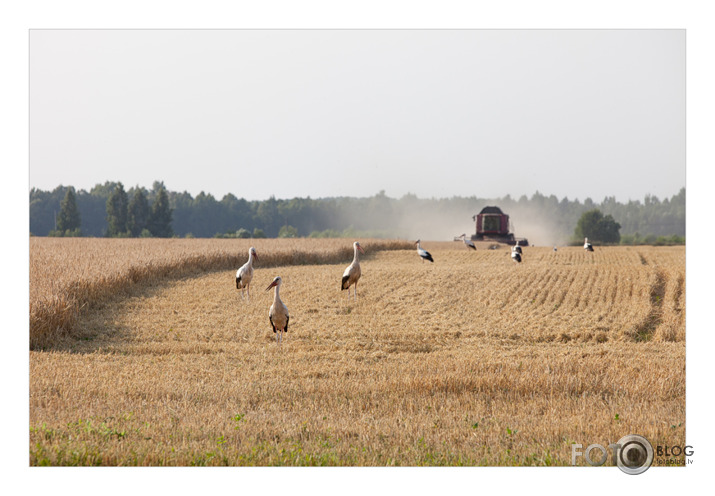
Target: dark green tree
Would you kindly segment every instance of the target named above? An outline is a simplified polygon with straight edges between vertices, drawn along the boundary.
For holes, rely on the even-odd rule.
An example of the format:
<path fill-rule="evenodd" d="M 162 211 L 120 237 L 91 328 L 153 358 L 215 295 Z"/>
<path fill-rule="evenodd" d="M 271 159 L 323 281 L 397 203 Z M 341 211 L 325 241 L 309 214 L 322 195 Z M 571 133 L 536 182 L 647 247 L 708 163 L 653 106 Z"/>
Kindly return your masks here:
<path fill-rule="evenodd" d="M 153 236 L 166 238 L 173 236 L 172 221 L 172 210 L 169 204 L 169 200 L 165 188 L 161 187 L 157 193 L 151 208 L 151 213 L 149 217 L 149 230 Z"/>
<path fill-rule="evenodd" d="M 609 243 L 620 243 L 620 231 L 621 225 L 609 214 L 604 217 L 601 226 L 601 235 L 604 242 Z"/>
<path fill-rule="evenodd" d="M 268 236 L 276 236 L 280 228 L 285 223 L 281 221 L 281 216 L 279 210 L 279 202 L 273 195 L 270 198 L 259 203 L 256 213 L 256 219 Z"/>
<path fill-rule="evenodd" d="M 142 231 L 147 227 L 151 211 L 148 201 L 146 196 L 141 188 L 137 188 L 128 206 L 128 210 L 127 227 L 132 237 L 139 237 Z"/>
<path fill-rule="evenodd" d="M 118 237 L 127 235 L 128 200 L 128 196 L 123 187 L 120 181 L 107 199 L 107 237 Z"/>
<path fill-rule="evenodd" d="M 604 243 L 617 243 L 621 240 L 619 230 L 621 227 L 610 214 L 605 216 L 597 208 L 583 213 L 577 223 L 575 230 L 575 237 L 579 240 L 587 236 L 590 241 Z"/>
<path fill-rule="evenodd" d="M 79 235 L 80 231 L 81 220 L 80 213 L 77 206 L 74 188 L 69 187 L 60 206 L 60 211 L 57 217 L 57 230 L 62 233 L 71 233 L 74 235 Z"/>

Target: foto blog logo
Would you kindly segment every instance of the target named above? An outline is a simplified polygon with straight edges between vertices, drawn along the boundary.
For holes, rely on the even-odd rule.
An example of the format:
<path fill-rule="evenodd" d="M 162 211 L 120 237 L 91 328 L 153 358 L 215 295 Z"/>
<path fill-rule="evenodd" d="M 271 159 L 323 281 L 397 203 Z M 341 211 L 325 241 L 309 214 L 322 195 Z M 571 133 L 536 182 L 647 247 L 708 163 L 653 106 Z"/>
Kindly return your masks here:
<path fill-rule="evenodd" d="M 613 464 L 618 466 L 623 472 L 632 475 L 640 474 L 646 471 L 653 463 L 654 453 L 653 447 L 647 439 L 641 436 L 632 434 L 623 437 L 616 443 L 608 445 L 613 457 Z M 592 444 L 587 447 L 585 451 L 581 451 L 583 444 L 572 444 L 572 465 L 576 465 L 577 458 L 582 455 L 590 466 L 601 466 L 607 461 L 608 455 L 608 450 L 602 444 Z M 592 457 L 592 453 L 598 457 L 595 461 Z"/>

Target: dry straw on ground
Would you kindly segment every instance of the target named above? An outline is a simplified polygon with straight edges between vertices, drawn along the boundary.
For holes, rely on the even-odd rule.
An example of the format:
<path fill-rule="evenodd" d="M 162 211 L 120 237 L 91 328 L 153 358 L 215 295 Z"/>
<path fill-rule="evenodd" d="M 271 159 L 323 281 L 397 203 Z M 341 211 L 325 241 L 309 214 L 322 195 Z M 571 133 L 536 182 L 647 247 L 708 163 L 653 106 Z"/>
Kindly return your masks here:
<path fill-rule="evenodd" d="M 685 434 L 685 277 L 683 248 L 613 247 L 586 254 L 582 248 L 525 248 L 523 264 L 512 263 L 507 249 L 467 251 L 461 243 L 422 243 L 435 257 L 435 264 L 422 263 L 414 250 L 371 252 L 368 242 L 356 303 L 339 290 L 342 271 L 352 255 L 349 241 L 322 241 L 325 252 L 346 244 L 341 263 L 280 265 L 277 260 L 257 263 L 251 301 L 241 300 L 232 277 L 246 257 L 247 243 L 224 270 L 195 269 L 169 279 L 145 278 L 80 314 L 72 335 L 55 342 L 50 350 L 30 352 L 30 464 L 44 465 L 569 465 L 572 443 L 609 445 L 628 433 L 644 434 L 653 444 L 684 445 Z M 276 274 L 283 276 L 282 298 L 291 312 L 290 330 L 281 349 L 276 345 L 267 316 L 272 294 L 263 290 Z M 114 253 L 121 268 L 137 259 L 108 242 L 104 251 Z M 208 253 L 224 250 L 220 241 L 195 241 Z M 269 253 L 273 240 L 266 240 L 258 254 Z"/>
<path fill-rule="evenodd" d="M 350 260 L 353 248 L 342 240 L 318 241 L 309 239 L 191 240 L 72 238 L 34 238 L 30 238 L 30 345 L 32 349 L 50 346 L 59 339 L 71 333 L 81 313 L 101 303 L 107 298 L 125 291 L 137 283 L 151 284 L 168 279 L 209 271 L 236 268 L 246 261 L 248 247 L 255 246 L 261 253 L 262 266 L 294 265 L 336 263 L 342 260 Z M 366 244 L 376 250 L 404 249 L 409 243 L 389 240 L 366 240 Z"/>

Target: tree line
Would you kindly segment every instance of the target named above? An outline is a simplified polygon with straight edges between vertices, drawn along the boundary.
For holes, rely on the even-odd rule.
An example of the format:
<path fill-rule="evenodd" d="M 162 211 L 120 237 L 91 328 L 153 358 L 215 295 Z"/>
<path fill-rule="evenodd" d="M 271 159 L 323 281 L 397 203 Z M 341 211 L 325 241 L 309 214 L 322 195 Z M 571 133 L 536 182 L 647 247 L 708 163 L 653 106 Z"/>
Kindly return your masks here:
<path fill-rule="evenodd" d="M 169 204 L 169 198 L 166 190 L 161 183 L 156 183 L 151 205 L 149 202 L 147 192 L 141 188 L 133 189 L 130 199 L 121 182 L 113 184 L 111 187 L 98 190 L 106 193 L 105 212 L 106 227 L 102 232 L 102 236 L 113 237 L 172 237 L 174 233 L 172 227 L 172 210 Z M 73 187 L 68 187 L 59 206 L 59 211 L 55 216 L 55 227 L 46 234 L 50 236 L 82 236 L 82 214 L 78 205 L 77 196 Z M 31 191 L 31 225 L 32 227 L 33 195 Z M 34 208 L 41 206 L 42 200 L 34 202 Z M 96 220 L 96 212 L 89 212 L 94 214 Z M 97 208 L 97 201 L 93 206 Z"/>
<path fill-rule="evenodd" d="M 62 185 L 49 192 L 33 188 L 30 192 L 30 233 L 37 236 L 58 235 L 110 236 L 201 237 L 339 237 L 343 236 L 384 237 L 408 237 L 407 227 L 427 222 L 428 216 L 433 222 L 463 220 L 462 224 L 471 224 L 469 219 L 486 205 L 497 205 L 514 218 L 519 218 L 519 227 L 533 223 L 546 221 L 556 234 L 574 242 L 580 237 L 577 224 L 584 213 L 596 210 L 604 217 L 608 216 L 620 225 L 620 243 L 653 242 L 660 238 L 679 239 L 685 236 L 685 187 L 672 197 L 661 200 L 652 195 L 646 195 L 643 201 L 618 202 L 614 197 L 606 197 L 600 204 L 588 198 L 583 202 L 539 193 L 515 199 L 509 196 L 487 199 L 474 197 L 419 198 L 409 193 L 400 198 L 390 198 L 382 191 L 371 197 L 302 198 L 249 201 L 229 193 L 219 200 L 204 191 L 193 197 L 189 192 L 169 192 L 161 181 L 155 181 L 151 189 L 138 186 L 126 190 L 120 182 L 98 184 L 88 191 Z"/>

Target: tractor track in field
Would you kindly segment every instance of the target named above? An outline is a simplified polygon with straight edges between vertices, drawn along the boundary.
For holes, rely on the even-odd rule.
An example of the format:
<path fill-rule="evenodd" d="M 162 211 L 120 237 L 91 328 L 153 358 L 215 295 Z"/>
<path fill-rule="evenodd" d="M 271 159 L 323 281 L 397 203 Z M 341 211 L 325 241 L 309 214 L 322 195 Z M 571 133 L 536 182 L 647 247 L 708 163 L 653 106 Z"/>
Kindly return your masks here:
<path fill-rule="evenodd" d="M 651 340 L 657 328 L 662 323 L 663 305 L 667 283 L 667 278 L 663 270 L 658 269 L 654 271 L 653 280 L 650 285 L 649 292 L 650 310 L 643 320 L 637 324 L 634 330 L 635 332 L 634 341 L 647 341 Z"/>

